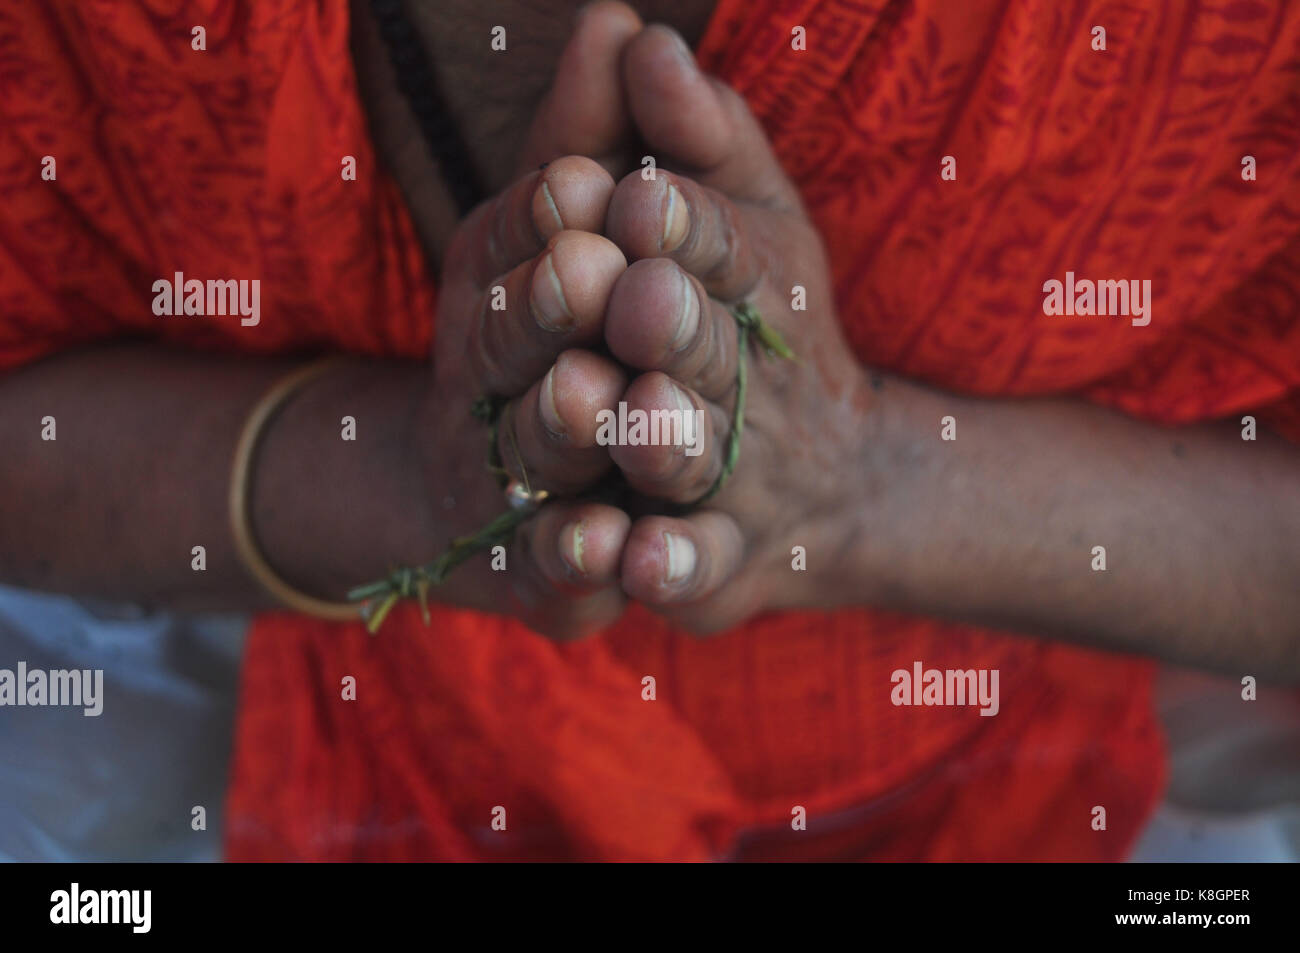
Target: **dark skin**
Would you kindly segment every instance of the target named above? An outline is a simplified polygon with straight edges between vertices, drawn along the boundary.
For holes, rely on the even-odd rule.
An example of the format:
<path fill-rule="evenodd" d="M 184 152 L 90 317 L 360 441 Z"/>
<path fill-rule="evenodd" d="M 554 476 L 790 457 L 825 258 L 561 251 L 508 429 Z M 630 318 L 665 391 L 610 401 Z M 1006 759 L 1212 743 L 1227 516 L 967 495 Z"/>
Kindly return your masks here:
<path fill-rule="evenodd" d="M 592 156 L 617 175 L 636 165 L 635 130 L 612 106 L 622 95 L 621 82 L 589 89 L 580 82 L 556 92 L 567 101 L 582 100 L 561 123 L 536 124 L 533 120 L 553 86 L 559 59 L 571 37 L 576 14 L 588 3 L 583 0 L 563 0 L 485 4 L 468 0 L 406 3 L 409 17 L 420 34 L 444 98 L 450 108 L 487 190 L 494 194 L 536 164 L 569 153 Z M 435 157 L 427 149 L 394 79 L 367 2 L 352 2 L 352 49 L 360 86 L 377 145 L 404 192 L 431 261 L 438 266 L 460 219 Z M 694 46 L 702 37 L 715 6 L 714 0 L 647 0 L 632 5 L 642 21 L 670 25 Z M 507 52 L 491 52 L 486 38 L 482 44 L 466 43 L 467 36 L 489 38 L 494 25 L 507 25 Z"/>
<path fill-rule="evenodd" d="M 797 349 L 808 359 L 798 372 L 760 360 L 752 372 L 744 465 L 727 491 L 690 522 L 647 517 L 633 524 L 621 570 L 624 591 L 700 631 L 733 625 L 762 606 L 871 604 L 974 621 L 1236 672 L 1247 664 L 1293 680 L 1300 670 L 1300 550 L 1287 528 L 1300 525 L 1300 461 L 1294 448 L 1270 435 L 1245 445 L 1235 425 L 1206 425 L 1170 433 L 1073 400 L 1014 402 L 959 398 L 860 368 L 848 357 L 831 308 L 800 321 Z M 664 37 L 642 36 L 622 60 L 631 131 L 613 122 L 584 144 L 588 153 L 633 168 L 642 149 L 658 155 L 664 167 L 692 170 L 706 191 L 682 187 L 694 220 L 710 221 L 709 208 L 741 227 L 712 233 L 713 251 L 750 247 L 757 266 L 719 275 L 708 240 L 685 242 L 669 269 L 659 240 L 664 224 L 658 190 L 632 175 L 619 184 L 605 228 L 633 264 L 611 292 L 604 342 L 633 374 L 625 400 L 648 409 L 671 407 L 656 371 L 685 384 L 714 424 L 712 451 L 664 473 L 661 448 L 614 448 L 613 458 L 630 482 L 650 497 L 685 502 L 697 498 L 716 476 L 735 378 L 728 317 L 716 313 L 681 357 L 665 357 L 676 311 L 671 299 L 683 271 L 716 302 L 766 295 L 765 314 L 785 310 L 775 291 L 802 282 L 822 302 L 830 298 L 820 246 L 779 166 L 754 162 L 767 148 L 741 105 L 673 66 Z M 696 566 L 685 583 L 668 584 L 666 532 L 675 528 L 695 545 Z M 1119 540 L 1124 567 L 1092 572 L 1092 546 Z M 790 572 L 792 543 L 823 553 L 818 573 Z M 471 143 L 506 135 L 521 122 L 485 123 L 466 127 Z M 962 420 L 962 441 L 945 445 L 934 440 L 941 416 Z M 708 13 L 692 6 L 684 32 L 692 44 Z M 850 474 L 849 480 L 827 481 L 825 473 Z"/>
<path fill-rule="evenodd" d="M 571 638 L 615 619 L 632 597 L 703 633 L 734 624 L 765 607 L 868 605 L 940 615 L 1220 669 L 1290 680 L 1300 677 L 1300 453 L 1270 434 L 1244 444 L 1235 424 L 1167 431 L 1071 400 L 1001 401 L 953 396 L 861 368 L 840 336 L 821 243 L 743 103 L 694 71 L 667 30 L 645 30 L 627 9 L 605 4 L 585 14 L 559 63 L 552 97 L 520 81 L 515 105 L 500 73 L 527 74 L 530 53 L 544 76 L 555 56 L 546 42 L 513 47 L 512 71 L 487 70 L 462 89 L 454 69 L 446 95 L 464 111 L 498 81 L 503 113 L 466 128 L 488 182 L 504 196 L 449 233 L 436 177 L 401 123 L 400 110 L 381 114 L 379 141 L 408 197 L 432 256 L 442 259 L 440 342 L 455 339 L 471 361 L 435 354 L 433 370 L 369 362 L 308 389 L 272 427 L 258 472 L 255 520 L 273 564 L 310 591 L 332 596 L 395 560 L 427 560 L 429 540 L 473 529 L 502 506 L 495 486 L 482 475 L 482 431 L 461 411 L 484 389 L 507 395 L 523 466 L 543 485 L 572 490 L 616 466 L 648 501 L 691 501 L 716 475 L 734 391 L 735 348 L 727 305 L 744 297 L 783 330 L 803 360 L 795 365 L 752 357 L 743 461 L 724 493 L 687 518 L 630 514 L 602 504 L 550 503 L 518 537 L 507 574 L 467 565 L 441 599 L 515 614 L 547 634 Z M 4 494 L 30 501 L 0 539 L 0 572 L 21 584 L 177 603 L 263 604 L 224 544 L 224 468 L 243 412 L 282 368 L 194 356 L 188 374 L 176 373 L 176 356 L 126 349 L 53 359 L 0 382 L 0 438 L 21 449 Z M 645 409 L 667 407 L 678 384 L 709 421 L 705 454 L 690 459 L 660 447 L 596 449 L 589 421 L 620 398 Z M 39 444 L 32 421 L 49 412 L 78 419 L 89 372 L 96 379 L 98 440 L 60 430 L 57 456 Z M 384 421 L 365 461 L 344 457 L 336 429 L 342 413 Z M 559 332 L 538 331 L 550 261 L 570 311 Z M 484 289 L 507 280 L 514 305 L 491 324 L 481 320 Z M 668 171 L 652 182 L 608 175 L 631 168 L 644 148 Z M 141 493 L 138 460 L 166 460 L 170 479 Z M 809 310 L 793 324 L 786 295 L 795 282 L 808 288 Z M 383 67 L 359 53 L 359 71 L 371 102 Z M 189 572 L 189 546 L 209 539 L 209 574 Z M 121 526 L 146 527 L 116 561 L 101 557 L 122 545 Z M 938 441 L 939 419 L 958 419 L 960 440 Z M 791 546 L 807 548 L 810 572 L 790 571 Z M 457 37 L 516 21 L 498 11 Z M 1091 548 L 1107 547 L 1108 572 L 1091 572 Z M 600 160 L 563 159 L 537 174 L 535 164 L 574 153 Z M 510 129 L 524 146 L 499 146 Z M 523 151 L 516 171 L 501 165 Z"/>
<path fill-rule="evenodd" d="M 535 168 L 455 227 L 439 286 L 443 320 L 443 346 L 432 363 L 360 360 L 302 389 L 266 428 L 252 483 L 252 524 L 269 561 L 291 583 L 320 597 L 338 601 L 351 586 L 379 577 L 395 565 L 428 561 L 452 537 L 472 532 L 502 509 L 500 490 L 484 475 L 485 431 L 467 412 L 473 395 L 532 384 L 532 423 L 515 428 L 523 445 L 536 447 L 541 429 L 536 382 L 518 376 L 519 354 L 529 355 L 540 376 L 569 344 L 590 340 L 624 256 L 599 232 L 614 181 L 591 160 L 559 158 L 542 175 Z M 180 353 L 149 345 L 125 344 L 52 357 L 0 378 L 0 439 L 10 440 L 12 465 L 3 469 L 3 493 L 28 504 L 7 515 L 0 538 L 0 580 L 29 588 L 115 598 L 185 609 L 265 609 L 273 604 L 238 563 L 227 523 L 229 464 L 242 422 L 261 394 L 295 364 Z M 510 613 L 557 637 L 578 637 L 618 617 L 626 602 L 615 575 L 630 519 L 618 511 L 565 504 L 548 507 L 517 535 L 506 574 L 479 560 L 458 570 L 455 585 L 432 594 L 449 605 Z M 541 265 L 553 265 L 566 306 L 580 319 L 569 332 L 514 338 L 496 335 L 476 353 L 481 359 L 467 364 L 459 336 L 475 336 L 489 285 L 501 276 L 512 294 L 505 318 L 522 330 L 531 324 L 533 290 L 554 287 Z M 626 382 L 622 369 L 579 353 L 555 368 L 560 410 L 573 420 L 594 416 L 594 408 L 615 398 Z M 564 561 L 559 541 L 577 521 L 582 521 L 585 555 L 580 575 Z M 603 83 L 592 83 L 582 62 L 570 68 L 571 84 L 596 90 L 613 86 L 616 56 L 609 54 Z M 581 108 L 540 113 L 535 124 L 553 137 Z M 602 32 L 601 44 L 613 50 L 639 22 Z M 340 441 L 340 418 L 348 414 L 359 420 L 356 444 Z M 56 442 L 40 441 L 39 421 L 50 414 L 59 422 Z M 206 572 L 191 570 L 191 549 L 206 547 Z M 93 421 L 87 418 L 86 394 L 94 394 Z M 592 472 L 577 463 L 572 480 Z M 544 452 L 531 465 L 546 470 Z"/>

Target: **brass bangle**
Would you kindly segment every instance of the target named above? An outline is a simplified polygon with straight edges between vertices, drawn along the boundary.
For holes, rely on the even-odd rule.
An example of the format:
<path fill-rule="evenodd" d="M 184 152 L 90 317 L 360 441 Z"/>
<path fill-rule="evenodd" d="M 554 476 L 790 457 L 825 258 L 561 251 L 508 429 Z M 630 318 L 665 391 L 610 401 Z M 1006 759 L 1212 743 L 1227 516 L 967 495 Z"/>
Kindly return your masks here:
<path fill-rule="evenodd" d="M 340 358 L 326 358 L 298 368 L 278 380 L 257 403 L 248 415 L 236 445 L 231 473 L 229 500 L 230 525 L 236 549 L 244 566 L 267 593 L 287 608 L 327 621 L 357 621 L 361 619 L 360 607 L 354 604 L 329 602 L 312 597 L 291 586 L 269 564 L 256 541 L 249 512 L 249 474 L 267 422 L 296 391 L 340 363 Z"/>

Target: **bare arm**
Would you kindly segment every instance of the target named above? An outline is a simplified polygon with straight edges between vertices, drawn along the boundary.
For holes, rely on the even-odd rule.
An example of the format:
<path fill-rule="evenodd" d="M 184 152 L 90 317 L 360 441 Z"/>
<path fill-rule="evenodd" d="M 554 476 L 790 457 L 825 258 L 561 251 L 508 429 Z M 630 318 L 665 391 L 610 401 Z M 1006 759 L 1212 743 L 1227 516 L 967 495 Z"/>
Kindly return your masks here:
<path fill-rule="evenodd" d="M 875 604 L 998 626 L 1228 671 L 1300 679 L 1300 450 L 1261 429 L 1256 441 L 1243 440 L 1237 422 L 1166 430 L 1073 400 L 1002 401 L 956 397 L 893 379 L 879 393 L 877 432 L 863 450 L 869 497 L 859 508 L 855 543 L 847 546 L 858 591 Z M 940 440 L 940 419 L 954 416 L 957 440 Z M 1105 571 L 1101 566 L 1093 547 L 1105 547 Z"/>
<path fill-rule="evenodd" d="M 297 362 L 212 357 L 131 344 L 62 355 L 0 377 L 0 445 L 7 448 L 0 484 L 6 514 L 0 533 L 0 580 L 22 586 L 185 607 L 258 608 L 269 603 L 237 560 L 228 523 L 227 497 L 234 444 L 248 412 L 271 384 Z M 308 592 L 338 599 L 347 587 L 380 575 L 393 560 L 426 561 L 450 528 L 434 521 L 430 487 L 421 484 L 430 467 L 412 433 L 431 372 L 417 364 L 359 361 L 341 366 L 297 393 L 269 423 L 253 468 L 252 519 L 263 548 L 278 571 Z M 342 416 L 356 417 L 356 441 L 342 440 Z M 56 440 L 42 440 L 42 418 L 54 417 Z M 192 569 L 194 546 L 205 548 L 206 571 Z"/>

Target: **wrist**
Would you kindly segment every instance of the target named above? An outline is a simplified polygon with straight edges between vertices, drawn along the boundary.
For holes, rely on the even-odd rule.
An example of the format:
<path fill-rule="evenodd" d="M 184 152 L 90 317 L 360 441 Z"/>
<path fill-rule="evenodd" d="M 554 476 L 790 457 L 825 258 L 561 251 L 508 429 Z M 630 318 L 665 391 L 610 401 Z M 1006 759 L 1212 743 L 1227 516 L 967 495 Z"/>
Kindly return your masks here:
<path fill-rule="evenodd" d="M 250 477 L 250 513 L 257 539 L 268 562 L 288 583 L 320 599 L 341 601 L 352 586 L 382 575 L 404 560 L 423 561 L 437 544 L 427 489 L 422 486 L 411 444 L 413 414 L 430 373 L 418 364 L 360 361 L 341 365 L 295 393 L 268 423 Z"/>
<path fill-rule="evenodd" d="M 917 506 L 924 506 L 926 475 L 933 462 L 933 443 L 939 439 L 940 411 L 933 391 L 897 376 L 866 370 L 862 386 L 865 390 L 854 404 L 866 408 L 845 444 L 847 456 L 839 483 L 841 505 L 827 515 L 833 541 L 831 570 L 823 575 L 819 604 L 826 606 L 866 606 L 901 609 L 911 601 L 908 594 L 921 585 L 918 577 L 925 545 L 915 534 Z"/>

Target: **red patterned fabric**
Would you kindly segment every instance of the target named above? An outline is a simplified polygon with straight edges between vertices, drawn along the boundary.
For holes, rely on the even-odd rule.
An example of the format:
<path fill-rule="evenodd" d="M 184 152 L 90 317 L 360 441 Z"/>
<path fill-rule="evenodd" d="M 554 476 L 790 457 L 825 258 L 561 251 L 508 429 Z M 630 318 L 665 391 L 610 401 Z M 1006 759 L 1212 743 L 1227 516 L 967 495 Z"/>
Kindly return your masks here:
<path fill-rule="evenodd" d="M 279 612 L 257 618 L 247 647 L 229 804 L 228 855 L 235 859 L 856 857 L 886 859 L 1119 859 L 1158 798 L 1165 772 L 1148 664 L 946 623 L 866 611 L 773 613 L 701 642 L 636 608 L 606 634 L 579 644 L 553 645 L 507 619 L 440 610 L 428 631 L 407 611 L 387 622 L 384 638 Z M 1300 434 L 1300 6 L 1251 0 L 1191 3 L 722 0 L 699 50 L 702 63 L 738 87 L 759 116 L 828 240 L 844 327 L 862 360 L 958 391 L 1009 397 L 1070 392 L 1163 424 L 1254 412 Z M 260 354 L 317 348 L 417 357 L 428 349 L 434 293 L 397 191 L 377 169 L 349 64 L 344 0 L 24 4 L 0 13 L 0 367 L 130 334 Z M 262 279 L 262 324 L 245 329 L 233 318 L 155 318 L 150 284 L 173 274 Z M 1152 279 L 1155 301 L 1150 327 L 1115 318 L 1043 316 L 1041 283 L 1071 270 L 1080 277 Z M 890 673 L 917 660 L 932 668 L 999 668 L 1002 712 L 891 706 Z M 193 24 L 207 26 L 207 53 L 189 49 Z M 790 50 L 791 26 L 806 27 L 808 51 Z M 1107 807 L 1108 831 L 1091 831 L 1092 806 Z M 790 831 L 793 806 L 808 809 L 808 831 Z M 1258 181 L 1241 181 L 1242 156 L 1257 158 Z M 357 157 L 357 181 L 340 180 L 343 155 Z M 658 701 L 640 700 L 645 674 L 658 679 Z M 357 678 L 357 701 L 339 700 L 344 675 Z M 1106 27 L 1107 51 L 1090 49 L 1092 26 Z M 57 180 L 40 179 L 42 156 L 57 158 Z M 493 807 L 507 808 L 508 830 L 490 830 Z M 956 181 L 939 179 L 941 157 L 957 160 Z"/>

